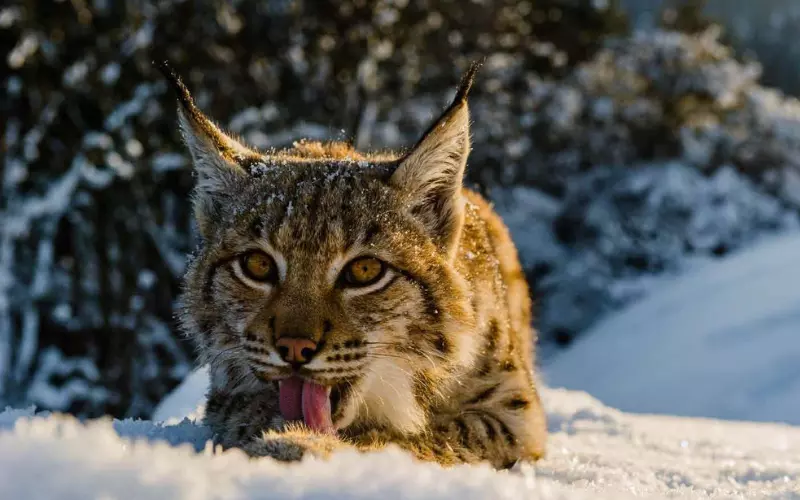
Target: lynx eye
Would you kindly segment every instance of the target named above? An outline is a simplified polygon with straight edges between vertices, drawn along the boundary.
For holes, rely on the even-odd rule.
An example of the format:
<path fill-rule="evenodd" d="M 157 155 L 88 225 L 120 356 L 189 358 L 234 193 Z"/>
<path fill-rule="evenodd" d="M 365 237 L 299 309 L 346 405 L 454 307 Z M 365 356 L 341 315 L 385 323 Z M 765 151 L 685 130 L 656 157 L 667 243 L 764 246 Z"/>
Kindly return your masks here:
<path fill-rule="evenodd" d="M 381 279 L 386 271 L 386 264 L 377 258 L 371 257 L 362 257 L 354 260 L 349 263 L 344 270 L 343 279 L 345 285 L 356 287 L 364 287 L 375 283 Z"/>
<path fill-rule="evenodd" d="M 261 251 L 251 251 L 240 255 L 240 265 L 242 272 L 247 278 L 260 282 L 272 282 L 276 281 L 277 275 L 277 267 L 272 257 Z"/>

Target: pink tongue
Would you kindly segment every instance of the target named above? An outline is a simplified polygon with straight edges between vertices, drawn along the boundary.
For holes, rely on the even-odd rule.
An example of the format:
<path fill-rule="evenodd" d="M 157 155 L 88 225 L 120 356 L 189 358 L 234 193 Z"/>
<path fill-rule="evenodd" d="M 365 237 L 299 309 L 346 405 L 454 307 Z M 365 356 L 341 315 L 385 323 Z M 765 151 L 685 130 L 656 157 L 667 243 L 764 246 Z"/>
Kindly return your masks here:
<path fill-rule="evenodd" d="M 299 420 L 303 417 L 302 410 L 302 390 L 304 382 L 300 377 L 291 377 L 279 382 L 279 405 L 281 413 L 285 420 Z"/>
<path fill-rule="evenodd" d="M 279 399 L 279 404 L 282 415 L 286 420 L 298 420 L 302 419 L 309 428 L 316 431 L 326 433 L 336 433 L 332 423 L 329 390 L 325 387 L 309 381 L 305 381 L 298 377 L 291 377 L 280 382 Z"/>
<path fill-rule="evenodd" d="M 321 386 L 312 382 L 306 381 L 304 384 L 302 394 L 302 411 L 305 424 L 310 428 L 319 432 L 328 433 L 335 433 L 332 421 L 329 391 L 326 387 Z"/>

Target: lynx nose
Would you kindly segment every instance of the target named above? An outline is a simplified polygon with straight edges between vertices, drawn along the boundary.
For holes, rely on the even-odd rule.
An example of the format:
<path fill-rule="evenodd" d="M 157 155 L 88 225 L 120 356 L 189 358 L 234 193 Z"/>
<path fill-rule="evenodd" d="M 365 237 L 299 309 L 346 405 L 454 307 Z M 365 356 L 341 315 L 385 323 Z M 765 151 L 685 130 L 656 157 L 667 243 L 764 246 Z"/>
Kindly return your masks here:
<path fill-rule="evenodd" d="M 312 340 L 307 338 L 289 337 L 281 337 L 276 342 L 276 346 L 281 359 L 294 365 L 300 365 L 308 363 L 314 356 L 317 352 L 318 344 Z"/>

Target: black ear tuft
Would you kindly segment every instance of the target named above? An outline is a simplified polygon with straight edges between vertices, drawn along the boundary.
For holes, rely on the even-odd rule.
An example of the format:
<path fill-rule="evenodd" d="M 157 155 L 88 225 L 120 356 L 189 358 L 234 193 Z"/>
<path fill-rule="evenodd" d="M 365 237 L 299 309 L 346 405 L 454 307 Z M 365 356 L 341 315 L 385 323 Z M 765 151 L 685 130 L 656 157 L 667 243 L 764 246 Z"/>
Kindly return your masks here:
<path fill-rule="evenodd" d="M 468 95 L 471 89 L 478 71 L 483 66 L 484 57 L 471 63 L 468 69 L 461 79 L 455 96 L 451 103 L 445 110 L 439 119 L 431 124 L 415 147 L 419 146 L 422 140 L 433 132 L 436 127 L 440 126 L 443 120 L 447 122 L 446 118 L 457 114 L 462 106 L 466 109 Z"/>
<path fill-rule="evenodd" d="M 185 142 L 194 160 L 197 171 L 202 175 L 206 173 L 213 178 L 213 173 L 208 167 L 222 168 L 222 170 L 235 169 L 242 169 L 241 161 L 260 159 L 260 155 L 224 132 L 196 106 L 192 95 L 180 77 L 167 60 L 152 63 L 163 74 L 176 94 L 179 105 L 179 119 Z"/>
<path fill-rule="evenodd" d="M 159 62 L 153 62 L 157 69 L 162 73 L 169 83 L 177 97 L 183 117 L 190 126 L 196 130 L 200 129 L 204 134 L 220 152 L 225 152 L 230 146 L 223 136 L 224 135 L 197 107 L 189 90 L 175 70 L 167 60 Z"/>
<path fill-rule="evenodd" d="M 158 69 L 167 80 L 175 93 L 182 107 L 185 111 L 196 110 L 196 107 L 193 99 L 188 89 L 180 77 L 167 60 L 163 60 L 159 62 L 153 60 L 153 65 Z"/>
<path fill-rule="evenodd" d="M 463 75 L 455 97 L 451 106 L 466 101 L 474 81 L 476 75 L 478 71 L 483 65 L 485 58 L 480 59 L 472 62 L 466 73 Z"/>
<path fill-rule="evenodd" d="M 240 189 L 240 182 L 247 179 L 249 174 L 243 163 L 261 160 L 261 156 L 234 138 L 226 134 L 205 115 L 196 105 L 188 89 L 176 72 L 167 61 L 152 63 L 165 77 L 176 94 L 178 101 L 178 115 L 182 136 L 191 156 L 197 178 L 194 200 L 195 213 L 202 234 L 206 235 L 210 234 L 212 224 L 217 218 L 216 213 L 220 198 L 230 197 Z"/>
<path fill-rule="evenodd" d="M 390 179 L 390 183 L 406 195 L 411 213 L 418 218 L 443 251 L 454 257 L 464 217 L 464 200 L 461 193 L 464 171 L 470 147 L 469 115 L 467 97 L 481 63 L 475 61 L 463 77 L 453 101 L 440 117 L 433 123 L 413 148 L 404 157 Z"/>

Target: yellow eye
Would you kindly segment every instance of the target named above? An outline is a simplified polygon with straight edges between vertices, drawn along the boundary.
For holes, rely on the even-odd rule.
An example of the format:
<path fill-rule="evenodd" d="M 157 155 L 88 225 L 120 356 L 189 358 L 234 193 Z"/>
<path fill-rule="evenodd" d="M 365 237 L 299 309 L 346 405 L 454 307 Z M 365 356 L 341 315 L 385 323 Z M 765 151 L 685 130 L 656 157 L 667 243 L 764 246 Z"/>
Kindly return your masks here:
<path fill-rule="evenodd" d="M 354 260 L 349 263 L 346 268 L 343 276 L 345 284 L 352 286 L 361 287 L 370 285 L 378 281 L 385 273 L 386 269 L 386 265 L 378 259 L 371 257 L 362 257 Z"/>
<path fill-rule="evenodd" d="M 241 255 L 240 260 L 241 269 L 244 275 L 253 280 L 263 282 L 274 282 L 277 278 L 277 268 L 272 258 L 264 252 L 258 251 L 252 251 Z"/>

